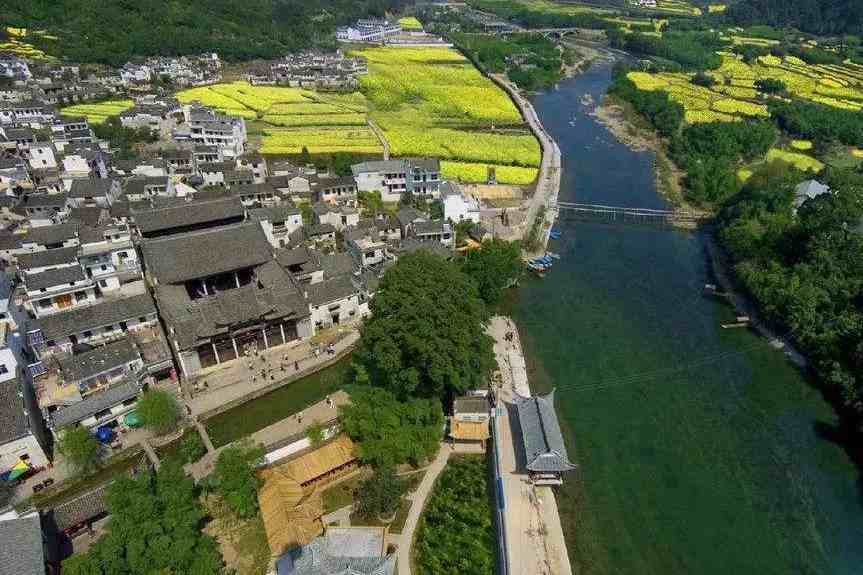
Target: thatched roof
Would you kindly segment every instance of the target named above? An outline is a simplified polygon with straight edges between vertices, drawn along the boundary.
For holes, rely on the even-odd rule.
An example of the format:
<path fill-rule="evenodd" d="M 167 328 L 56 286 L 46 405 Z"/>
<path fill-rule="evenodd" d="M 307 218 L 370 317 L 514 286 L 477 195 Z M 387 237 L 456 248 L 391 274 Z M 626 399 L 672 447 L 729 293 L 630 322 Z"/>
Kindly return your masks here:
<path fill-rule="evenodd" d="M 308 544 L 323 532 L 323 526 L 320 518 L 323 513 L 322 501 L 319 494 L 306 495 L 300 484 L 277 468 L 264 469 L 259 474 L 263 482 L 258 494 L 259 505 L 270 549 L 274 555 L 280 555 L 291 548 Z"/>
<path fill-rule="evenodd" d="M 283 473 L 297 481 L 302 485 L 307 483 L 356 460 L 354 445 L 347 435 L 342 434 L 336 439 L 316 448 L 301 454 L 297 457 L 277 466 Z"/>
<path fill-rule="evenodd" d="M 490 438 L 489 421 L 477 422 L 459 420 L 451 416 L 450 421 L 450 437 L 457 440 L 474 441 L 478 441 L 485 440 Z"/>

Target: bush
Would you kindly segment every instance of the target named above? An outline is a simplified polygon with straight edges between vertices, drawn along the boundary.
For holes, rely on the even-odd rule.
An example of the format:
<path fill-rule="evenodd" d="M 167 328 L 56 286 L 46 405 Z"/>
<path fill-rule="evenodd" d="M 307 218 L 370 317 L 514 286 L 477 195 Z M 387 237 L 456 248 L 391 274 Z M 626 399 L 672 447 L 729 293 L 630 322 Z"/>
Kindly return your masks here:
<path fill-rule="evenodd" d="M 218 458 L 213 475 L 213 480 L 216 492 L 220 494 L 231 509 L 238 515 L 245 518 L 254 516 L 258 509 L 257 491 L 259 484 L 259 480 L 255 472 L 255 468 L 264 456 L 264 449 L 247 444 L 229 446 L 221 452 Z"/>
<path fill-rule="evenodd" d="M 395 475 L 392 467 L 388 466 L 376 470 L 370 478 L 361 482 L 357 490 L 356 511 L 362 518 L 371 519 L 390 516 L 397 511 L 406 488 L 406 483 Z"/>
<path fill-rule="evenodd" d="M 196 430 L 192 429 L 185 433 L 181 441 L 179 451 L 181 457 L 184 463 L 194 463 L 203 457 L 207 451 L 200 434 Z"/>

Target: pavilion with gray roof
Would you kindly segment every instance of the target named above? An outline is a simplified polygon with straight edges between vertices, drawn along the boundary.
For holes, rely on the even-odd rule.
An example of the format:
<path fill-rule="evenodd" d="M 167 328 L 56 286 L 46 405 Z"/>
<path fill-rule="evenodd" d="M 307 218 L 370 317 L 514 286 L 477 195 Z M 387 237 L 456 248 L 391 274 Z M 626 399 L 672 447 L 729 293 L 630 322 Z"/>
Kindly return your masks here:
<path fill-rule="evenodd" d="M 535 484 L 562 484 L 562 473 L 576 469 L 576 465 L 569 461 L 566 448 L 554 408 L 554 390 L 543 396 L 524 397 L 516 395 L 514 403 L 517 413 L 521 442 L 523 449 L 523 460 L 518 463 L 527 471 Z"/>

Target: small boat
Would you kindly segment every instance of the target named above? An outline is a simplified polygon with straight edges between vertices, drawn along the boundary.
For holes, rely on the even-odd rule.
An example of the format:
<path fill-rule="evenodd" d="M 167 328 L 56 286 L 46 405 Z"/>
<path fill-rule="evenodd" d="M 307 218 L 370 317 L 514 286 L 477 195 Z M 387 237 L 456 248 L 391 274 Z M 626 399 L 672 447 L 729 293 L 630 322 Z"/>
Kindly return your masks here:
<path fill-rule="evenodd" d="M 541 273 L 547 271 L 549 268 L 546 266 L 539 264 L 534 263 L 530 261 L 527 265 L 528 269 L 532 271 L 537 273 Z"/>
<path fill-rule="evenodd" d="M 559 260 L 562 257 L 558 254 L 553 252 L 547 252 L 546 255 L 551 258 Z"/>

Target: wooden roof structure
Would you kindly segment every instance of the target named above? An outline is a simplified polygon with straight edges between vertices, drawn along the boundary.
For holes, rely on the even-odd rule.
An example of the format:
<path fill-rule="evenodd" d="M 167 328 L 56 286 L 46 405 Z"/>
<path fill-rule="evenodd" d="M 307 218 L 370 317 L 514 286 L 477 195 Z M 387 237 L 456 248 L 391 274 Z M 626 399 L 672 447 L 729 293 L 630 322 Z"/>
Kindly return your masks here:
<path fill-rule="evenodd" d="M 317 448 L 311 449 L 284 463 L 261 470 L 258 476 L 264 481 L 258 492 L 259 505 L 271 553 L 277 556 L 294 547 L 307 545 L 324 532 L 321 517 L 324 513 L 320 493 L 303 486 L 356 460 L 354 443 L 344 434 Z"/>
<path fill-rule="evenodd" d="M 331 472 L 355 461 L 356 457 L 354 444 L 347 435 L 341 434 L 335 439 L 315 449 L 309 450 L 290 460 L 277 466 L 283 473 L 292 478 L 302 485 L 306 484 Z"/>
<path fill-rule="evenodd" d="M 489 420 L 479 422 L 473 421 L 468 421 L 460 420 L 454 417 L 450 417 L 450 437 L 457 440 L 470 441 L 482 441 L 490 438 Z"/>
<path fill-rule="evenodd" d="M 308 544 L 323 532 L 323 526 L 320 518 L 324 512 L 320 495 L 316 493 L 307 494 L 299 483 L 277 468 L 264 469 L 258 474 L 264 482 L 258 492 L 259 504 L 269 546 L 273 555 L 280 555 L 291 548 Z"/>

